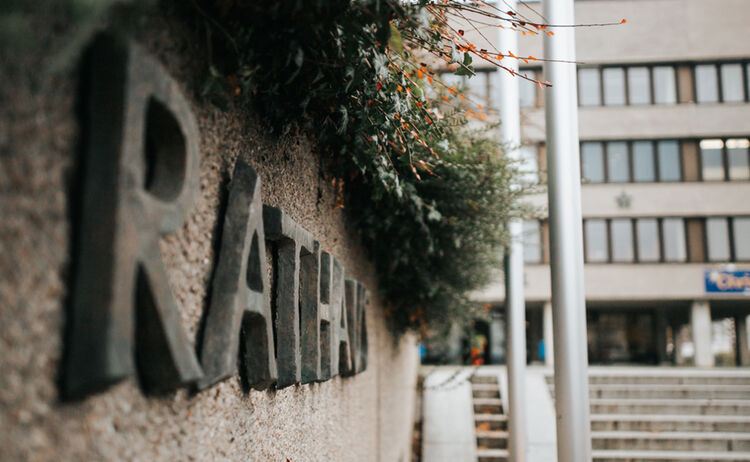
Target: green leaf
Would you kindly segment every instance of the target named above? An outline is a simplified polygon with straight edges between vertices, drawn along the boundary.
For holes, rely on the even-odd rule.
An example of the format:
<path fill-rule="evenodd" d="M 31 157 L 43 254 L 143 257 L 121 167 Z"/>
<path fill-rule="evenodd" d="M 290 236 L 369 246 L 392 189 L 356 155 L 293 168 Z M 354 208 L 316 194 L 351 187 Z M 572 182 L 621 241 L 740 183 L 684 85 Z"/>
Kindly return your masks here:
<path fill-rule="evenodd" d="M 461 76 L 468 76 L 470 77 L 476 74 L 473 67 L 469 66 L 465 67 L 461 65 L 454 73 L 454 75 Z"/>
<path fill-rule="evenodd" d="M 404 51 L 401 34 L 399 30 L 391 22 L 390 27 L 391 32 L 389 42 L 389 46 L 392 51 L 395 51 L 401 55 L 403 55 Z"/>

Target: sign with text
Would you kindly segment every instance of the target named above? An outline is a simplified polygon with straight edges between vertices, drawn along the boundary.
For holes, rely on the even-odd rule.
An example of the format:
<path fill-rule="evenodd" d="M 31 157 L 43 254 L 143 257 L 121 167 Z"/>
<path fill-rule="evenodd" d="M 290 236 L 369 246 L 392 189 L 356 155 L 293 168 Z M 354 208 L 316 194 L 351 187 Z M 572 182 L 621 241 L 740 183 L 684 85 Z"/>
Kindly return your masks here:
<path fill-rule="evenodd" d="M 706 293 L 724 294 L 739 294 L 750 295 L 750 271 L 741 270 L 739 271 L 715 270 L 705 270 L 705 289 Z"/>
<path fill-rule="evenodd" d="M 307 231 L 282 210 L 262 204 L 260 177 L 244 160 L 237 160 L 229 187 L 216 263 L 198 340 L 194 343 L 182 326 L 179 303 L 171 289 L 159 245 L 161 238 L 182 228 L 199 195 L 199 127 L 186 98 L 160 65 L 133 43 L 104 34 L 91 47 L 88 70 L 90 82 L 86 99 L 87 124 L 81 215 L 74 246 L 74 281 L 71 290 L 63 380 L 65 397 L 80 398 L 135 375 L 144 393 L 166 393 L 182 386 L 202 390 L 239 372 L 244 388 L 273 389 L 355 375 L 366 369 L 368 348 L 365 309 L 368 302 L 367 291 L 359 281 L 348 278 L 343 266 Z"/>

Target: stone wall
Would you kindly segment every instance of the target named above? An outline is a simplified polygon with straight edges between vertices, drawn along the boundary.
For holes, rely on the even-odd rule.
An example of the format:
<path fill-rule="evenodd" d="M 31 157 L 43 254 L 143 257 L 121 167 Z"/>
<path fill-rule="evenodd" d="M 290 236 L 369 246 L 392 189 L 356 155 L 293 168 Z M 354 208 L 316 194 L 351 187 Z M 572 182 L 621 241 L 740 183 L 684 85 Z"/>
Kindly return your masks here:
<path fill-rule="evenodd" d="M 0 460 L 119 460 L 408 461 L 418 355 L 411 335 L 396 340 L 388 330 L 372 266 L 338 204 L 334 185 L 320 173 L 320 160 L 308 140 L 295 134 L 278 137 L 268 134 L 256 117 L 236 107 L 223 112 L 195 95 L 205 69 L 190 29 L 181 23 L 161 17 L 148 17 L 133 33 L 135 40 L 164 66 L 180 87 L 197 119 L 200 144 L 200 192 L 183 228 L 161 240 L 160 249 L 185 332 L 196 343 L 219 250 L 219 230 L 235 163 L 240 158 L 252 166 L 261 178 L 263 203 L 280 208 L 315 237 L 370 294 L 367 316 L 369 348 L 367 369 L 358 375 L 270 391 L 245 390 L 237 374 L 199 393 L 186 388 L 158 397 L 145 395 L 134 377 L 79 401 L 62 401 L 59 387 L 65 341 L 66 315 L 73 276 L 71 251 L 74 218 L 87 210 L 78 210 L 82 178 L 80 88 L 80 67 L 74 62 L 50 75 L 43 71 L 61 50 L 58 41 L 64 34 L 51 20 L 34 25 L 44 46 L 16 62 L 0 61 L 0 357 Z"/>

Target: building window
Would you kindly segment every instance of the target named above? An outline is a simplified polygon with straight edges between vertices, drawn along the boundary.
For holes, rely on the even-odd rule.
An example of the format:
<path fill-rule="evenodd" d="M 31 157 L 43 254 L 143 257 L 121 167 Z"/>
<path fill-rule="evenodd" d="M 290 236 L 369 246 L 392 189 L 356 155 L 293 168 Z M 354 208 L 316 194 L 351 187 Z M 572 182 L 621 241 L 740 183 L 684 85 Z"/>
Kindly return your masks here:
<path fill-rule="evenodd" d="M 609 106 L 612 105 L 625 105 L 626 101 L 625 82 L 625 68 L 613 67 L 611 68 L 605 68 L 602 70 L 602 74 L 604 93 L 604 104 Z"/>
<path fill-rule="evenodd" d="M 538 152 L 538 147 L 531 145 L 524 145 L 519 148 L 519 160 L 518 171 L 520 174 L 520 180 L 527 185 L 536 185 L 539 181 Z"/>
<path fill-rule="evenodd" d="M 635 182 L 652 182 L 656 180 L 653 143 L 649 141 L 637 141 L 632 143 L 633 167 L 633 177 Z"/>
<path fill-rule="evenodd" d="M 750 217 L 736 217 L 732 219 L 732 229 L 734 253 L 734 257 L 736 261 L 750 261 Z"/>
<path fill-rule="evenodd" d="M 521 108 L 535 107 L 537 103 L 537 84 L 524 79 L 519 79 L 519 103 Z M 531 79 L 538 80 L 537 72 L 533 70 L 525 70 L 521 72 Z"/>
<path fill-rule="evenodd" d="M 597 106 L 601 105 L 601 90 L 599 73 L 599 69 L 593 68 L 587 68 L 578 70 L 579 86 L 579 100 L 581 106 Z"/>
<path fill-rule="evenodd" d="M 629 219 L 611 219 L 611 226 L 612 250 L 612 261 L 617 262 L 634 262 L 633 235 L 632 221 Z"/>
<path fill-rule="evenodd" d="M 582 170 L 583 176 L 583 180 L 592 183 L 600 183 L 605 182 L 603 152 L 602 143 L 598 142 L 584 142 L 581 146 Z"/>
<path fill-rule="evenodd" d="M 654 103 L 657 104 L 674 104 L 677 102 L 676 79 L 676 72 L 673 66 L 655 66 L 652 71 L 653 79 Z"/>
<path fill-rule="evenodd" d="M 744 89 L 744 81 L 742 64 L 737 63 L 730 64 L 722 64 L 720 67 L 721 80 L 722 100 L 724 102 L 742 102 L 745 100 Z"/>
<path fill-rule="evenodd" d="M 724 144 L 722 140 L 718 139 L 705 139 L 700 141 L 701 168 L 702 178 L 705 181 L 709 181 L 724 180 L 724 173 L 723 150 Z"/>
<path fill-rule="evenodd" d="M 653 218 L 636 219 L 636 228 L 638 260 L 641 262 L 657 262 L 661 259 L 659 232 L 657 219 Z"/>
<path fill-rule="evenodd" d="M 721 181 L 726 179 L 734 181 L 750 179 L 750 141 L 746 138 L 734 138 L 725 140 L 717 139 L 705 139 L 700 141 L 701 168 L 702 178 L 705 181 Z"/>
<path fill-rule="evenodd" d="M 666 182 L 681 181 L 682 177 L 681 171 L 680 150 L 679 142 L 672 140 L 666 140 L 657 142 L 658 158 L 659 181 Z"/>
<path fill-rule="evenodd" d="M 607 262 L 609 259 L 609 252 L 607 234 L 607 224 L 605 220 L 601 219 L 590 219 L 584 221 L 585 247 L 586 261 L 591 262 Z"/>
<path fill-rule="evenodd" d="M 647 105 L 651 103 L 651 85 L 649 71 L 648 67 L 630 67 L 627 71 L 629 104 L 634 105 Z"/>
<path fill-rule="evenodd" d="M 671 262 L 684 262 L 686 259 L 686 249 L 685 228 L 683 219 L 679 218 L 664 218 L 662 221 L 662 236 L 664 256 L 664 261 Z"/>
<path fill-rule="evenodd" d="M 488 93 L 489 88 L 487 79 L 488 79 L 489 72 L 484 72 L 480 71 L 463 81 L 469 94 L 468 96 L 476 103 L 485 105 L 489 104 Z"/>
<path fill-rule="evenodd" d="M 695 66 L 695 78 L 696 100 L 699 103 L 715 103 L 719 101 L 719 97 L 718 78 L 716 65 L 712 64 L 704 64 Z"/>
<path fill-rule="evenodd" d="M 709 261 L 730 261 L 731 257 L 728 222 L 726 218 L 706 218 L 706 235 L 708 258 Z"/>
<path fill-rule="evenodd" d="M 728 172 L 729 180 L 746 180 L 750 179 L 750 162 L 749 153 L 750 141 L 747 139 L 740 138 L 738 139 L 728 139 L 725 144 L 727 152 Z"/>
<path fill-rule="evenodd" d="M 609 142 L 606 144 L 607 150 L 607 159 L 608 181 L 621 183 L 630 181 L 630 169 L 628 157 L 628 147 L 626 142 L 618 141 L 620 142 Z"/>
<path fill-rule="evenodd" d="M 539 220 L 528 220 L 523 222 L 523 229 L 522 234 L 523 241 L 524 261 L 527 263 L 541 263 L 542 259 L 541 228 Z"/>

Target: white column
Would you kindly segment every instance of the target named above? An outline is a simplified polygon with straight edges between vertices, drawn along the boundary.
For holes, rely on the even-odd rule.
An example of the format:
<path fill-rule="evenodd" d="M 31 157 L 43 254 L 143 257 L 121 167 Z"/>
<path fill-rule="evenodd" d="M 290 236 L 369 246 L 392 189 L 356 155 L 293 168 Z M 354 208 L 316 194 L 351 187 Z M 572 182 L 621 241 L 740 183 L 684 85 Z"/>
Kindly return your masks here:
<path fill-rule="evenodd" d="M 553 321 L 552 306 L 551 302 L 545 302 L 543 310 L 543 329 L 544 337 L 545 359 L 545 364 L 548 366 L 554 366 L 554 351 L 553 328 Z"/>
<path fill-rule="evenodd" d="M 505 254 L 505 291 L 507 346 L 508 389 L 509 407 L 508 418 L 509 440 L 509 459 L 518 462 L 525 462 L 527 450 L 525 392 L 526 343 L 523 245 L 522 236 L 523 228 L 521 219 L 512 219 L 508 224 L 510 243 Z M 510 147 L 509 158 L 520 161 L 520 116 L 518 78 L 503 70 L 498 70 L 497 88 L 499 117 L 501 122 L 500 130 L 501 142 Z M 518 54 L 518 32 L 508 28 L 498 28 L 498 49 L 503 54 Z M 502 64 L 515 72 L 518 68 L 518 60 L 506 59 Z M 516 10 L 517 0 L 504 0 L 504 8 Z"/>
<path fill-rule="evenodd" d="M 695 353 L 694 358 L 695 366 L 702 367 L 714 367 L 714 359 L 711 347 L 712 341 L 710 304 L 706 301 L 693 301 L 691 309 L 691 319 L 692 335 Z"/>
<path fill-rule="evenodd" d="M 554 35 L 544 34 L 544 58 L 557 61 L 544 63 L 544 77 L 553 85 L 546 90 L 545 114 L 548 168 L 548 194 L 550 239 L 551 285 L 553 316 L 555 363 L 555 382 L 558 458 L 558 462 L 590 462 L 592 458 L 588 382 L 587 336 L 583 271 L 583 242 L 581 200 L 581 181 L 578 127 L 576 66 L 568 61 L 575 61 L 575 27 L 553 27 Z M 543 0 L 543 17 L 552 25 L 575 25 L 573 0 Z"/>

